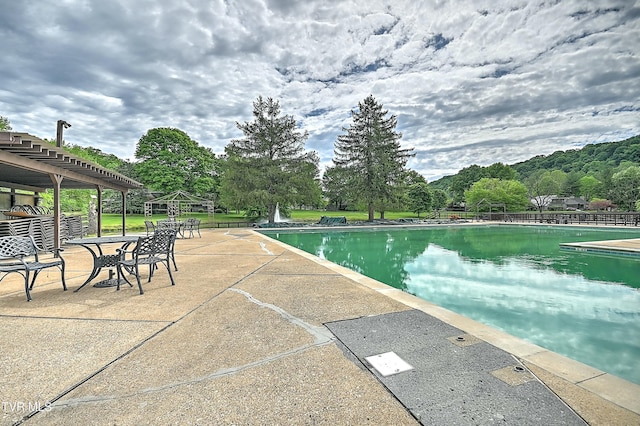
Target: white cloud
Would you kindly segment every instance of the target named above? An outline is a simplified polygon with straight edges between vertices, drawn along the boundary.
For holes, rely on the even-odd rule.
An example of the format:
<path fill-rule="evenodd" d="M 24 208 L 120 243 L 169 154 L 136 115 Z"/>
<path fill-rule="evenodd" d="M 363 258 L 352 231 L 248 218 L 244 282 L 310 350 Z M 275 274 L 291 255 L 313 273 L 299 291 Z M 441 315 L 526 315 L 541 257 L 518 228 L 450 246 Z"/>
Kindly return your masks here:
<path fill-rule="evenodd" d="M 251 120 L 252 103 L 258 95 L 279 99 L 284 113 L 292 115 L 310 132 L 308 148 L 318 150 L 324 165 L 332 159 L 333 143 L 350 118 L 350 111 L 370 93 L 397 117 L 405 146 L 416 147 L 417 156 L 408 164 L 431 180 L 473 164 L 511 163 L 588 143 L 620 140 L 640 133 L 640 47 L 640 7 L 624 0 L 566 1 L 549 4 L 520 1 L 481 2 L 341 1 L 286 2 L 273 0 L 237 2 L 195 0 L 190 2 L 144 1 L 42 0 L 35 2 L 9 2 L 0 16 L 0 36 L 3 40 L 3 74 L 0 80 L 0 114 L 9 118 L 14 129 L 46 138 L 55 138 L 55 121 L 63 118 L 74 125 L 65 135 L 67 142 L 96 148 L 131 160 L 138 139 L 151 128 L 168 126 L 182 129 L 194 139 L 220 154 L 230 139 L 241 136 L 234 122 Z"/>

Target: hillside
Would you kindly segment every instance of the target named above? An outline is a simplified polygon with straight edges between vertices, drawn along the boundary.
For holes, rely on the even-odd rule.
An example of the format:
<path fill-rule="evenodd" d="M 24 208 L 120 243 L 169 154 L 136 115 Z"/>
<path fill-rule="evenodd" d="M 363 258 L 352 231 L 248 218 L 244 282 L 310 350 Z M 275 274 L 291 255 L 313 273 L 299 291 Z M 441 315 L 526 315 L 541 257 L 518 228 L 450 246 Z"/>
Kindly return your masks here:
<path fill-rule="evenodd" d="M 542 155 L 534 157 L 528 160 L 510 165 L 518 174 L 520 180 L 524 180 L 529 176 L 539 170 L 561 170 L 565 172 L 582 172 L 586 174 L 595 174 L 605 169 L 614 168 L 626 161 L 640 166 L 640 135 L 621 141 L 586 145 L 581 149 L 558 151 L 546 156 Z M 446 176 L 430 183 L 430 187 L 447 190 L 453 176 Z"/>
<path fill-rule="evenodd" d="M 622 141 L 587 145 L 580 149 L 564 151 L 557 151 L 547 156 L 537 156 L 525 161 L 511 165 L 523 180 L 537 170 L 561 170 L 565 172 L 577 172 L 581 171 L 587 174 L 595 173 L 605 168 L 615 168 L 623 162 L 631 162 L 640 165 L 640 135 Z"/>

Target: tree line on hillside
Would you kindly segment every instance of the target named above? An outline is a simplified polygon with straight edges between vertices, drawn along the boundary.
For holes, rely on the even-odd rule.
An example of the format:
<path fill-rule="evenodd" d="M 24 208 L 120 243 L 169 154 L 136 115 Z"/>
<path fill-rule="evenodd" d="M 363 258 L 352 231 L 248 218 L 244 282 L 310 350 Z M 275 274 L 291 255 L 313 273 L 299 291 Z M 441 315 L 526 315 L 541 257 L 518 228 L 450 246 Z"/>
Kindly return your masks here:
<path fill-rule="evenodd" d="M 592 209 L 611 209 L 615 208 L 628 211 L 640 210 L 638 203 L 640 196 L 640 135 L 622 141 L 588 145 L 579 150 L 559 151 L 547 156 L 537 156 L 529 160 L 509 166 L 499 163 L 486 167 L 472 165 L 461 170 L 456 175 L 448 176 L 431 183 L 431 187 L 444 189 L 448 192 L 453 203 L 473 205 L 483 195 L 478 195 L 474 185 L 483 179 L 513 180 L 519 182 L 524 188 L 526 196 L 520 198 L 525 204 L 530 202 L 534 208 L 541 210 L 548 205 L 551 197 L 581 197 L 589 203 Z M 494 194 L 492 198 L 495 203 L 505 202 L 504 198 Z M 516 191 L 522 192 L 523 188 L 514 183 Z M 513 210 L 517 210 L 517 205 L 510 203 Z M 480 186 L 486 187 L 488 183 L 484 181 Z"/>
<path fill-rule="evenodd" d="M 131 191 L 127 198 L 128 213 L 143 213 L 145 201 L 159 194 L 166 194 L 180 190 L 214 201 L 218 209 L 242 211 L 251 219 L 263 217 L 273 222 L 277 204 L 284 211 L 291 207 L 367 210 L 369 220 L 373 220 L 375 210 L 383 220 L 385 211 L 409 210 L 419 214 L 465 205 L 468 210 L 486 211 L 493 208 L 519 211 L 534 208 L 543 209 L 551 196 L 582 196 L 595 208 L 640 209 L 640 136 L 621 141 L 587 146 L 580 150 L 560 151 L 547 156 L 539 156 L 511 166 L 497 163 L 487 167 L 472 165 L 451 176 L 429 183 L 418 172 L 405 168 L 413 154 L 413 148 L 403 148 L 400 143 L 402 136 L 396 129 L 398 121 L 372 96 L 367 96 L 351 114 L 351 124 L 343 129 L 334 144 L 333 163 L 320 178 L 318 153 L 304 149 L 308 135 L 291 116 L 283 114 L 276 99 L 259 97 L 253 103 L 253 120 L 235 124 L 244 136 L 229 142 L 223 155 L 217 155 L 191 138 L 181 130 L 173 128 L 152 128 L 137 141 L 134 163 L 96 149 L 71 145 L 64 148 L 72 153 L 144 183 L 145 189 Z M 63 211 L 84 211 L 92 191 L 74 190 L 63 193 Z M 103 212 L 117 212 L 120 208 L 119 194 L 106 190 L 104 196 Z M 0 129 L 11 130 L 8 119 L 0 117 Z"/>

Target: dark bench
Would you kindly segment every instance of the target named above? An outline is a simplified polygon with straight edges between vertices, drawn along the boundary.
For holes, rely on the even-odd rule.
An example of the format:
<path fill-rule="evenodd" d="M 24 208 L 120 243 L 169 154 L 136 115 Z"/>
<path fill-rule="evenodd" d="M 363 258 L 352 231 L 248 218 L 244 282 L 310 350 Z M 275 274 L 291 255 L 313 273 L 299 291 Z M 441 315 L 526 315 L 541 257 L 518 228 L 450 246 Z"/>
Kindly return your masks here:
<path fill-rule="evenodd" d="M 33 237 L 15 236 L 5 236 L 0 238 L 0 282 L 8 275 L 12 273 L 18 273 L 24 277 L 24 283 L 27 300 L 31 300 L 30 289 L 31 291 L 38 275 L 42 270 L 54 267 L 60 269 L 63 290 L 67 290 L 64 276 L 65 264 L 64 260 L 59 253 L 63 249 L 56 249 L 48 250 L 38 247 Z"/>
<path fill-rule="evenodd" d="M 338 225 L 346 224 L 347 220 L 345 216 L 332 217 L 326 216 L 322 216 L 318 224 L 327 226 Z"/>

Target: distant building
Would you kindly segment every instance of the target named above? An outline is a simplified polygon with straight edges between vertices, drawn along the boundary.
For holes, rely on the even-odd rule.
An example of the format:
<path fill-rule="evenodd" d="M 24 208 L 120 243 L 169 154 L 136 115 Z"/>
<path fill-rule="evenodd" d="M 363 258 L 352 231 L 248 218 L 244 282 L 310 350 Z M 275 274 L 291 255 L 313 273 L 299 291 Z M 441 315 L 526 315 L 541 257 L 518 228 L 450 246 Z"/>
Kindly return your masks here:
<path fill-rule="evenodd" d="M 583 210 L 588 207 L 589 203 L 581 197 L 566 197 L 555 195 L 540 195 L 529 200 L 538 210 Z"/>
<path fill-rule="evenodd" d="M 583 210 L 588 205 L 587 201 L 580 197 L 562 197 L 559 196 L 551 198 L 551 199 L 547 207 L 550 210 Z"/>

